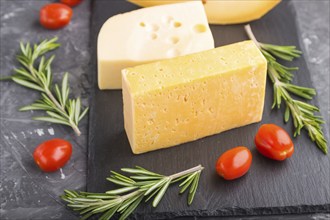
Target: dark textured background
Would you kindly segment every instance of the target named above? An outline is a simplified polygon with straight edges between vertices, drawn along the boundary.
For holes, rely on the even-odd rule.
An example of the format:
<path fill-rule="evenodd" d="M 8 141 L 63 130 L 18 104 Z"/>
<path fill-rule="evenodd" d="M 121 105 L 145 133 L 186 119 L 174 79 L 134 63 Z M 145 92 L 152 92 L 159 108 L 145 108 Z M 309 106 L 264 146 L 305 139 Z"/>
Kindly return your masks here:
<path fill-rule="evenodd" d="M 0 82 L 0 165 L 0 196 L 1 202 L 0 219 L 78 219 L 74 213 L 66 209 L 58 197 L 64 189 L 85 189 L 86 184 L 87 118 L 83 120 L 80 126 L 83 133 L 81 137 L 76 137 L 70 129 L 62 126 L 33 121 L 29 119 L 39 113 L 29 112 L 22 113 L 17 111 L 19 106 L 27 104 L 38 98 L 38 94 L 10 82 Z M 47 0 L 0 0 L 0 7 L 0 72 L 1 76 L 9 75 L 16 64 L 14 58 L 18 48 L 18 41 L 29 41 L 34 42 L 49 37 L 58 36 L 62 46 L 56 53 L 58 55 L 54 63 L 55 80 L 59 79 L 64 71 L 70 71 L 71 88 L 75 96 L 80 95 L 86 105 L 90 92 L 92 73 L 89 72 L 90 56 L 89 45 L 91 2 L 87 0 L 74 9 L 74 16 L 70 25 L 60 31 L 51 31 L 41 28 L 38 23 L 38 14 L 40 6 L 53 1 Z M 304 0 L 296 0 L 291 3 L 297 11 L 298 25 L 301 31 L 301 43 L 311 74 L 312 80 L 318 92 L 321 112 L 329 125 L 329 1 L 325 0 L 308 1 Z M 74 144 L 73 156 L 69 163 L 59 172 L 48 174 L 40 172 L 33 163 L 31 154 L 38 143 L 53 137 L 67 138 Z M 316 214 L 300 216 L 285 216 L 290 219 L 329 219 L 330 215 L 324 214 Z M 267 217 L 276 220 L 277 216 Z M 255 219 L 254 216 L 247 219 Z"/>

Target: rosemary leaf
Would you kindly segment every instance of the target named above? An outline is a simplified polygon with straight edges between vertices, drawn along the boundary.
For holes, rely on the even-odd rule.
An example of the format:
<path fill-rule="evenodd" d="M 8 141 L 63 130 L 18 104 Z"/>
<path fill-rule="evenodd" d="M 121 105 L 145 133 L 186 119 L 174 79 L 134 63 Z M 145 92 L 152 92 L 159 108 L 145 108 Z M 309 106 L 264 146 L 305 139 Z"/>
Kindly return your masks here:
<path fill-rule="evenodd" d="M 21 76 L 26 77 L 29 81 L 33 82 L 35 80 L 33 76 L 31 75 L 26 71 L 22 68 L 18 68 L 20 69 L 14 69 L 14 72 L 16 72 L 18 77 L 20 74 Z M 11 79 L 13 79 L 12 77 Z"/>
<path fill-rule="evenodd" d="M 155 180 L 163 178 L 164 177 L 152 176 L 131 176 L 129 177 L 135 180 Z"/>
<path fill-rule="evenodd" d="M 113 207 L 103 214 L 99 219 L 102 220 L 107 220 L 111 218 L 117 211 L 120 206 L 120 204 L 118 205 Z"/>
<path fill-rule="evenodd" d="M 200 172 L 198 171 L 196 176 L 195 177 L 189 192 L 188 197 L 188 205 L 191 205 L 192 202 L 196 193 L 199 181 L 200 176 Z"/>
<path fill-rule="evenodd" d="M 17 83 L 28 88 L 40 91 L 42 91 L 40 92 L 44 91 L 43 88 L 42 88 L 34 83 L 32 83 L 30 82 L 25 79 L 20 78 L 16 77 L 12 77 L 12 80 Z"/>
<path fill-rule="evenodd" d="M 75 119 L 74 119 L 76 124 L 80 123 L 79 122 L 79 118 L 81 109 L 81 103 L 80 98 L 77 98 L 76 100 L 75 111 L 74 109 L 75 114 L 73 115 L 75 115 Z"/>
<path fill-rule="evenodd" d="M 297 50 L 295 46 L 282 46 L 260 43 L 260 46 L 268 52 L 273 55 L 287 61 L 291 61 L 295 58 L 299 58 L 302 53 L 301 51 Z"/>
<path fill-rule="evenodd" d="M 70 197 L 68 198 L 73 198 L 78 197 L 79 194 L 75 191 L 71 190 L 64 190 L 66 196 Z"/>
<path fill-rule="evenodd" d="M 134 185 L 141 186 L 154 184 L 154 183 L 158 181 L 156 180 L 151 180 L 149 181 L 139 181 L 134 184 Z"/>
<path fill-rule="evenodd" d="M 139 187 L 133 186 L 127 186 L 129 187 L 125 187 L 114 190 L 107 191 L 106 193 L 110 195 L 115 195 L 125 193 L 133 190 Z"/>
<path fill-rule="evenodd" d="M 190 175 L 186 180 L 182 182 L 179 186 L 180 187 L 184 185 L 188 182 L 194 178 L 197 173 L 193 173 L 195 174 Z"/>
<path fill-rule="evenodd" d="M 160 180 L 154 184 L 146 191 L 144 195 L 148 195 L 149 194 L 157 188 L 161 187 L 162 186 L 168 181 L 167 178 L 164 178 Z M 143 188 L 143 187 L 144 186 L 140 187 Z"/>
<path fill-rule="evenodd" d="M 130 168 L 122 168 L 121 170 L 128 173 L 142 175 L 157 176 L 161 176 L 157 174 L 138 167 L 138 169 Z"/>
<path fill-rule="evenodd" d="M 102 199 L 111 199 L 116 198 L 116 196 L 108 195 L 103 193 L 99 195 L 98 194 L 86 195 L 86 198 Z"/>
<path fill-rule="evenodd" d="M 147 199 L 144 201 L 147 202 L 148 201 L 158 193 L 162 188 L 160 186 L 159 188 L 149 195 Z"/>
<path fill-rule="evenodd" d="M 43 70 L 46 72 L 46 85 L 48 89 L 51 89 L 52 78 L 52 74 L 50 66 L 49 66 Z"/>
<path fill-rule="evenodd" d="M 56 96 L 56 97 L 60 104 L 63 109 L 64 107 L 64 102 L 63 104 L 61 93 L 58 85 L 56 83 L 54 88 Z"/>
<path fill-rule="evenodd" d="M 85 220 L 92 216 L 93 214 L 94 213 L 90 212 L 89 213 L 83 216 L 80 220 Z"/>
<path fill-rule="evenodd" d="M 61 116 L 55 113 L 50 111 L 46 111 L 47 114 L 52 117 L 57 119 L 65 121 L 65 120 L 66 119 Z"/>
<path fill-rule="evenodd" d="M 171 181 L 172 180 L 168 179 L 165 184 L 164 184 L 159 192 L 156 196 L 154 200 L 153 201 L 152 206 L 155 207 L 159 204 L 160 201 L 163 197 L 165 193 L 171 182 Z"/>
<path fill-rule="evenodd" d="M 95 206 L 91 206 L 87 208 L 82 209 L 84 210 L 79 210 L 81 215 L 82 215 L 89 212 L 93 211 L 95 208 Z M 93 214 L 92 212 L 91 214 Z"/>
<path fill-rule="evenodd" d="M 110 172 L 115 175 L 113 176 L 118 179 L 128 183 L 133 184 L 136 182 L 130 178 L 116 172 L 112 171 Z"/>
<path fill-rule="evenodd" d="M 118 212 L 122 213 L 125 212 L 125 211 L 129 206 L 130 205 L 136 200 L 140 198 L 141 197 L 137 197 L 135 196 L 133 197 L 128 199 L 123 202 L 118 210 Z"/>
<path fill-rule="evenodd" d="M 284 117 L 284 121 L 287 122 L 289 121 L 290 117 L 290 110 L 288 106 L 286 105 Z"/>
<path fill-rule="evenodd" d="M 89 202 L 93 203 L 94 202 L 98 202 L 99 200 L 98 199 L 84 198 L 74 198 L 74 201 L 79 202 Z"/>
<path fill-rule="evenodd" d="M 155 176 L 159 176 L 163 177 L 163 175 L 158 174 L 145 169 L 144 168 L 140 166 L 136 166 L 137 169 L 144 171 L 150 175 Z"/>
<path fill-rule="evenodd" d="M 186 184 L 183 184 L 181 190 L 178 192 L 181 194 L 185 192 L 193 181 L 195 179 L 193 178 L 189 178 L 188 180 L 188 177 L 187 179 L 188 181 L 184 183 Z"/>
<path fill-rule="evenodd" d="M 95 209 L 93 209 L 92 213 L 94 214 L 103 212 L 111 208 L 116 206 L 117 205 L 114 201 L 113 203 L 108 203 Z"/>
<path fill-rule="evenodd" d="M 53 123 L 66 125 L 70 126 L 70 124 L 68 122 L 63 120 L 50 117 L 33 117 L 34 120 L 36 120 L 48 122 Z"/>
<path fill-rule="evenodd" d="M 117 185 L 124 186 L 129 186 L 133 185 L 131 183 L 127 183 L 127 182 L 120 179 L 117 179 L 112 177 L 109 177 L 105 179 Z"/>
<path fill-rule="evenodd" d="M 67 97 L 68 81 L 68 73 L 65 73 L 63 78 L 62 81 L 62 88 L 61 86 L 62 91 L 61 92 L 62 96 L 62 100 L 64 104 L 66 103 L 68 96 Z"/>
<path fill-rule="evenodd" d="M 172 181 L 171 183 L 174 183 L 182 180 L 190 176 L 190 174 L 185 174 L 187 175 L 184 175 L 180 177 L 173 180 Z"/>
<path fill-rule="evenodd" d="M 80 114 L 78 122 L 79 121 L 80 121 L 87 113 L 89 109 L 87 106 L 84 111 Z"/>
<path fill-rule="evenodd" d="M 120 216 L 119 220 L 123 220 L 127 218 L 137 207 L 139 205 L 143 198 L 143 195 L 140 195 L 138 199 L 126 209 L 124 213 L 122 213 L 121 218 Z"/>
<path fill-rule="evenodd" d="M 19 111 L 23 111 L 36 110 L 42 110 L 46 111 L 51 110 L 53 109 L 47 105 L 37 103 L 33 103 L 35 104 L 28 105 L 20 108 Z"/>

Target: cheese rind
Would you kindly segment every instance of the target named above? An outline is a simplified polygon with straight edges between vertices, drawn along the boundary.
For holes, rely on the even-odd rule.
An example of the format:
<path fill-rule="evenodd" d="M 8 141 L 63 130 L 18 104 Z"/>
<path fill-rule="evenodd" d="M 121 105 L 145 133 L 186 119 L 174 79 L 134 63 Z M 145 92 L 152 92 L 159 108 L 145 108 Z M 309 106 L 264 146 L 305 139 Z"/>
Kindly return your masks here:
<path fill-rule="evenodd" d="M 121 89 L 121 69 L 155 61 L 202 51 L 214 48 L 214 42 L 203 7 L 202 2 L 187 2 L 177 4 L 158 6 L 141 9 L 114 16 L 108 19 L 103 25 L 98 36 L 98 84 L 100 89 Z"/>
<path fill-rule="evenodd" d="M 251 41 L 242 42 L 194 54 L 125 69 L 122 71 L 123 77 L 123 92 L 125 129 L 133 152 L 137 154 L 176 145 L 218 133 L 227 130 L 260 121 L 262 117 L 264 103 L 267 62 L 255 44 Z"/>
<path fill-rule="evenodd" d="M 210 24 L 235 24 L 249 22 L 260 18 L 266 14 L 278 4 L 279 4 L 281 0 L 204 0 L 204 6 L 207 17 Z M 127 0 L 137 5 L 144 7 L 148 7 L 157 5 L 170 4 L 175 4 L 173 3 L 192 1 L 190 0 L 168 0 L 164 1 L 156 0 Z"/>

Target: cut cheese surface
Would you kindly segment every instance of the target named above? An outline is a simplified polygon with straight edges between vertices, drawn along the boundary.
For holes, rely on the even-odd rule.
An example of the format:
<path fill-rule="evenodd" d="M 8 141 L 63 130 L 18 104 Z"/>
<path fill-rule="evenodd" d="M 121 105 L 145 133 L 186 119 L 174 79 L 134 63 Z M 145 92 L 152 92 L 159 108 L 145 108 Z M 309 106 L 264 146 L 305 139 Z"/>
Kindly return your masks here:
<path fill-rule="evenodd" d="M 121 89 L 121 69 L 155 61 L 193 53 L 214 48 L 214 42 L 203 7 L 202 2 L 187 2 L 182 3 L 159 6 L 141 9 L 111 17 L 103 25 L 98 36 L 98 83 L 100 89 Z"/>
<path fill-rule="evenodd" d="M 243 23 L 258 19 L 263 16 L 277 5 L 282 0 L 198 0 L 203 2 L 207 17 L 210 24 L 232 24 Z M 148 7 L 158 5 L 178 3 L 178 2 L 197 1 L 195 0 L 168 0 L 164 1 L 160 0 L 127 0 L 137 5 L 144 7 Z"/>
<path fill-rule="evenodd" d="M 132 150 L 136 154 L 177 145 L 186 142 L 191 141 L 227 130 L 260 121 L 262 117 L 264 103 L 267 62 L 255 44 L 251 40 L 237 43 L 202 52 L 134 67 L 123 70 L 123 92 L 125 128 Z"/>
<path fill-rule="evenodd" d="M 234 0 L 236 1 L 228 0 L 222 1 L 216 0 L 208 0 L 206 4 L 204 4 L 205 9 L 210 24 L 235 24 L 249 22 L 260 18 L 263 16 L 276 6 L 281 0 Z"/>

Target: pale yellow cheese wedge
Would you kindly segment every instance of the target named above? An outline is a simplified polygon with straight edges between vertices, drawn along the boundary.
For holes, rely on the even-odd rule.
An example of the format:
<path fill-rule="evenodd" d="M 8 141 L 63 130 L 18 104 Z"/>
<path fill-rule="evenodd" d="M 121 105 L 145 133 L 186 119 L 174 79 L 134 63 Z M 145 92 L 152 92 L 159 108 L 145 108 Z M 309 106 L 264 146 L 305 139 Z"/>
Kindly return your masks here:
<path fill-rule="evenodd" d="M 202 52 L 125 69 L 122 72 L 124 112 L 124 120 L 125 128 L 133 153 L 137 154 L 163 148 L 174 146 L 178 144 L 195 140 L 227 130 L 261 121 L 264 104 L 267 62 L 255 44 L 251 41 L 242 42 Z"/>
<path fill-rule="evenodd" d="M 201 2 L 186 2 L 182 3 L 145 8 L 113 16 L 106 21 L 103 25 L 98 36 L 97 54 L 98 66 L 98 84 L 100 89 L 121 89 L 121 69 L 159 60 L 166 59 L 214 48 L 214 42 L 205 13 L 203 6 Z"/>
<path fill-rule="evenodd" d="M 232 24 L 243 23 L 258 19 L 260 18 L 277 5 L 281 0 L 199 0 L 204 3 L 204 7 L 210 24 Z M 137 5 L 144 7 L 182 2 L 190 1 L 192 0 L 127 0 Z"/>

